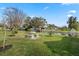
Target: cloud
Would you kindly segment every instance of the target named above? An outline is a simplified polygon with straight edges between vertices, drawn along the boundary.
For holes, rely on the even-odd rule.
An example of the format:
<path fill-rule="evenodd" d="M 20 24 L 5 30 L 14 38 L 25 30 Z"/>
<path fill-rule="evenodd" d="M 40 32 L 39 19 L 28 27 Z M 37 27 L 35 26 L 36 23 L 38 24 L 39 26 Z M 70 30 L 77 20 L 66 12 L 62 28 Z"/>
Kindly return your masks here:
<path fill-rule="evenodd" d="M 76 12 L 76 10 L 71 10 L 67 13 L 71 14 L 75 14 Z"/>
<path fill-rule="evenodd" d="M 66 6 L 71 5 L 74 3 L 61 3 L 61 5 L 68 5 Z"/>
<path fill-rule="evenodd" d="M 74 15 L 68 14 L 67 17 L 70 17 Z"/>
<path fill-rule="evenodd" d="M 46 10 L 50 7 L 44 7 L 44 10 Z"/>
<path fill-rule="evenodd" d="M 66 13 L 68 13 L 67 17 L 74 16 L 77 11 L 75 10 L 70 10 Z"/>

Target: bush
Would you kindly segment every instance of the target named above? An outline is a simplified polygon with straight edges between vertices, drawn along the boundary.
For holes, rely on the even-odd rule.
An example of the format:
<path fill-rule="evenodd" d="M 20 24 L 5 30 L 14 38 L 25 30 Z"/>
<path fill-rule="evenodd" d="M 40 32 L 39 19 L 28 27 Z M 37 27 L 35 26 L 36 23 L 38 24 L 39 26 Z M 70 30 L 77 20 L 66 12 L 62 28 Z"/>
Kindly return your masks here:
<path fill-rule="evenodd" d="M 48 32 L 49 36 L 52 36 L 52 31 L 50 31 Z"/>
<path fill-rule="evenodd" d="M 16 29 L 14 29 L 10 32 L 12 33 L 8 36 L 16 36 L 14 35 L 18 33 L 18 30 Z"/>

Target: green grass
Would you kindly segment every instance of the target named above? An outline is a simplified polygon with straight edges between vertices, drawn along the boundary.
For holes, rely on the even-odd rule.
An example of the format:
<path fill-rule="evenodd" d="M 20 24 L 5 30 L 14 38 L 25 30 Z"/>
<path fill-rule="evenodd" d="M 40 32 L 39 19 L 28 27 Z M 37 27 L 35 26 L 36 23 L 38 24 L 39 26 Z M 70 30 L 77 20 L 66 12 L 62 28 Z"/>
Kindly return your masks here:
<path fill-rule="evenodd" d="M 11 48 L 4 51 L 0 51 L 0 55 L 3 56 L 61 56 L 59 55 L 64 56 L 62 55 L 66 56 L 69 55 L 67 56 L 77 55 L 75 56 L 79 55 L 79 38 L 66 37 L 62 36 L 58 36 L 54 35 L 50 36 L 44 33 L 37 33 L 41 36 L 36 40 L 31 40 L 24 37 L 27 33 L 28 32 L 20 31 L 19 30 L 19 34 L 18 32 L 15 37 L 11 37 L 7 36 L 11 33 L 9 32 L 7 32 L 6 44 L 10 44 L 13 46 Z M 0 34 L 1 32 L 0 37 L 0 47 L 2 44 L 3 39 L 4 35 L 3 37 L 4 34 L 5 33 L 1 31 Z"/>

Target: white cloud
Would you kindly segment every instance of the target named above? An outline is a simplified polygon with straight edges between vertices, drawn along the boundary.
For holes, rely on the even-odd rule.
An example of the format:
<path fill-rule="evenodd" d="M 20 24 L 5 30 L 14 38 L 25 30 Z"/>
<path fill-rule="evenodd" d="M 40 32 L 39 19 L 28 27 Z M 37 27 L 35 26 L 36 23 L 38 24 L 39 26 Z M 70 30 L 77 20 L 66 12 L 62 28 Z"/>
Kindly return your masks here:
<path fill-rule="evenodd" d="M 44 7 L 44 10 L 46 10 L 50 7 Z"/>
<path fill-rule="evenodd" d="M 67 17 L 74 16 L 77 11 L 75 10 L 69 10 L 68 13 Z"/>
<path fill-rule="evenodd" d="M 71 10 L 67 13 L 71 14 L 75 14 L 76 12 L 76 10 Z"/>
<path fill-rule="evenodd" d="M 72 5 L 74 3 L 61 3 L 61 5 Z"/>
<path fill-rule="evenodd" d="M 70 17 L 74 15 L 68 14 L 67 17 Z"/>

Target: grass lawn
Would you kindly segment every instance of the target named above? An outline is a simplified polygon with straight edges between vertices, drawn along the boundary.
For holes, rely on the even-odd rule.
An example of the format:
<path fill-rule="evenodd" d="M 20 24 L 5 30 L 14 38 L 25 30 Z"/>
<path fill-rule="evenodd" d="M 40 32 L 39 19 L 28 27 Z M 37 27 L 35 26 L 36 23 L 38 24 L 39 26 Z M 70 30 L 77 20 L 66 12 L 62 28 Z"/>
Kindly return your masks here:
<path fill-rule="evenodd" d="M 27 34 L 27 32 L 19 31 L 19 33 L 17 33 L 15 37 L 10 37 L 8 36 L 9 32 L 7 32 L 6 44 L 10 44 L 13 46 L 11 48 L 4 51 L 0 51 L 0 55 L 5 56 L 60 56 L 61 54 L 61 56 L 65 55 L 69 55 L 67 56 L 72 55 L 70 56 L 75 55 L 79 55 L 79 38 L 75 38 L 69 37 L 60 36 L 52 35 L 53 36 L 44 35 L 44 33 L 40 33 L 40 37 L 36 40 L 31 40 L 24 37 L 25 34 Z M 4 34 L 1 30 L 0 32 L 0 47 L 2 44 L 3 39 L 4 35 L 3 37 Z"/>

